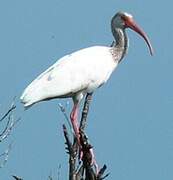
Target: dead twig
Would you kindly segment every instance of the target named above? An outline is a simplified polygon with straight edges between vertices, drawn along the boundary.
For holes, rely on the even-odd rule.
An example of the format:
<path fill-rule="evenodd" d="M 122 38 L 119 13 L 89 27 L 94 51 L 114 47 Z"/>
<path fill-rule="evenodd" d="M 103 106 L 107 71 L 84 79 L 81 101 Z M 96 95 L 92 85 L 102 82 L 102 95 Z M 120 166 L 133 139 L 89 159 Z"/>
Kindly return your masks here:
<path fill-rule="evenodd" d="M 69 180 L 76 180 L 76 160 L 77 156 L 76 149 L 70 140 L 70 138 L 66 127 L 64 123 L 63 128 L 64 135 L 66 142 L 64 143 L 68 146 L 66 148 L 68 155 L 69 153 Z"/>
<path fill-rule="evenodd" d="M 13 103 L 12 105 L 8 111 L 4 114 L 0 120 L 0 122 L 4 120 L 9 114 L 10 113 L 15 109 L 16 109 L 16 107 Z"/>
<path fill-rule="evenodd" d="M 0 120 L 0 122 L 5 121 L 7 118 L 7 120 L 6 124 L 3 130 L 2 131 L 1 133 L 0 131 L 0 142 L 1 142 L 9 136 L 13 128 L 20 120 L 20 118 L 19 118 L 16 120 L 14 120 L 13 113 L 16 108 L 16 105 L 14 104 L 15 96 L 13 101 L 14 102 L 12 102 L 10 107 L 7 111 L 2 117 Z"/>
<path fill-rule="evenodd" d="M 66 121 L 67 121 L 68 125 L 73 133 L 72 126 L 69 119 L 67 114 L 66 109 L 61 103 L 58 103 L 58 105 L 60 109 L 60 110 L 63 114 Z"/>
<path fill-rule="evenodd" d="M 105 176 L 104 174 L 107 168 L 107 166 L 105 164 L 100 170 L 98 174 L 97 175 L 97 180 L 102 180 L 109 176 L 109 174 L 108 172 Z"/>
<path fill-rule="evenodd" d="M 12 147 L 12 142 L 5 151 L 4 153 L 0 154 L 1 159 L 3 156 L 3 160 L 0 164 L 0 168 L 3 168 L 5 165 L 8 159 L 10 151 L 11 151 Z"/>
<path fill-rule="evenodd" d="M 23 179 L 15 175 L 12 175 L 12 177 L 16 180 L 23 180 Z"/>
<path fill-rule="evenodd" d="M 0 135 L 0 142 L 1 142 L 7 138 L 10 134 L 13 128 L 21 119 L 22 118 L 18 118 L 17 120 L 12 119 L 14 118 L 10 116 L 12 115 L 10 115 L 8 119 L 7 123 L 4 129 Z"/>
<path fill-rule="evenodd" d="M 10 107 L 7 111 L 2 117 L 0 120 L 1 125 L 5 124 L 5 125 L 1 131 L 0 134 L 0 142 L 4 141 L 10 134 L 13 128 L 20 120 L 20 118 L 19 118 L 16 120 L 15 120 L 13 115 L 14 111 L 16 108 L 16 106 L 14 104 L 14 99 Z M 0 168 L 4 167 L 8 159 L 10 151 L 11 151 L 12 147 L 12 143 L 10 144 L 9 144 L 8 148 L 2 153 L 0 155 L 1 160 L 0 164 Z"/>

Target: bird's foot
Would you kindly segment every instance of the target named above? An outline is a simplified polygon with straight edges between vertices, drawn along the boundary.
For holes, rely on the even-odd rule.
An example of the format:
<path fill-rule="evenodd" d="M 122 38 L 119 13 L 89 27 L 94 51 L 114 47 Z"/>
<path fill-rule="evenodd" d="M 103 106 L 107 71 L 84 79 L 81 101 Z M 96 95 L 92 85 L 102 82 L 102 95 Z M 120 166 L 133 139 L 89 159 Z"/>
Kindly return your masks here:
<path fill-rule="evenodd" d="M 79 150 L 79 157 L 78 155 L 79 159 L 79 165 L 83 159 L 84 161 L 83 157 L 84 158 L 87 158 L 84 160 L 87 160 L 87 162 L 91 165 L 89 166 L 93 166 L 95 168 L 96 176 L 99 172 L 99 170 L 100 170 L 98 165 L 96 161 L 94 153 L 93 148 L 90 148 L 88 152 L 88 149 L 86 153 L 84 149 L 84 153 L 80 147 Z"/>

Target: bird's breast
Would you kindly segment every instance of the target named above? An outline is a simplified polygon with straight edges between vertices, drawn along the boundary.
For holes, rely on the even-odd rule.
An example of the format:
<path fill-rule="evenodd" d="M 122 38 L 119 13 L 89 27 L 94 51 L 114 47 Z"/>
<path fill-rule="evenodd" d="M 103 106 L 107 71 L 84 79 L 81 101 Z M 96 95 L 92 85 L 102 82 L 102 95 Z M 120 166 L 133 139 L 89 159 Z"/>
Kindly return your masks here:
<path fill-rule="evenodd" d="M 88 80 L 88 85 L 87 89 L 89 92 L 93 91 L 101 86 L 105 83 L 106 83 L 112 73 L 116 67 L 118 63 L 119 62 L 115 62 L 108 48 L 106 49 L 102 48 L 104 49 L 98 53 L 94 56 L 91 56 L 88 61 L 86 66 L 84 66 L 83 73 L 85 77 L 86 80 Z"/>

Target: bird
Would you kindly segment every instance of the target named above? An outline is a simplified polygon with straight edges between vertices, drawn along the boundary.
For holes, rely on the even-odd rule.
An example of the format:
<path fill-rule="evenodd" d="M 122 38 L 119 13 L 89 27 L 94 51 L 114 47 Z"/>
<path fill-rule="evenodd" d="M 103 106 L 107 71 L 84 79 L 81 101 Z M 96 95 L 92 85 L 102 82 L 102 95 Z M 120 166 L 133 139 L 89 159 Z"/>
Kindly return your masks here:
<path fill-rule="evenodd" d="M 79 143 L 79 133 L 78 120 L 77 120 L 80 103 L 84 96 L 88 93 L 92 93 L 98 88 L 105 84 L 110 77 L 112 73 L 127 53 L 129 42 L 126 32 L 126 29 L 129 28 L 139 34 L 145 41 L 149 49 L 151 55 L 153 55 L 153 49 L 149 39 L 145 32 L 138 26 L 134 19 L 132 15 L 126 12 L 119 11 L 113 16 L 111 20 L 111 28 L 112 34 L 114 38 L 113 42 L 111 46 L 93 46 L 78 50 L 65 56 L 61 58 L 40 75 L 27 86 L 20 98 L 25 107 L 27 108 L 39 102 L 53 99 L 58 98 L 72 98 L 73 102 L 73 106 L 72 110 L 70 114 L 70 118 L 74 132 Z"/>

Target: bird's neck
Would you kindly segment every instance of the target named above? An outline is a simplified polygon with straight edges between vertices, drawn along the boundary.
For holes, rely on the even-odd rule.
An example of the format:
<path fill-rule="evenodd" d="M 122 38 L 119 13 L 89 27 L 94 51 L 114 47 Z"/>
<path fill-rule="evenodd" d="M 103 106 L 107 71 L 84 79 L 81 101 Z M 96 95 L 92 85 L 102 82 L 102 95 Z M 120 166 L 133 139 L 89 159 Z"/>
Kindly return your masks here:
<path fill-rule="evenodd" d="M 112 51 L 113 57 L 114 57 L 116 61 L 120 62 L 126 54 L 128 49 L 128 40 L 125 30 L 124 30 L 120 28 L 112 28 L 112 32 L 115 39 L 115 42 L 112 43 Z"/>

